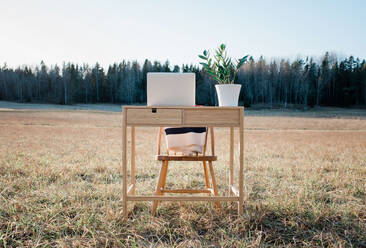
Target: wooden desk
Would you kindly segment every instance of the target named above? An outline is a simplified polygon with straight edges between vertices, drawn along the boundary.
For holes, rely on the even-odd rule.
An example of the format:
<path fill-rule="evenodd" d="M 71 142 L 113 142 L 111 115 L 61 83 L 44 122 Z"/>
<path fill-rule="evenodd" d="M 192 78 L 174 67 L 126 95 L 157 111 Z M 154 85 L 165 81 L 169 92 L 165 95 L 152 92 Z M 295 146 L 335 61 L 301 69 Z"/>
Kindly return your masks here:
<path fill-rule="evenodd" d="M 131 106 L 122 106 L 122 113 L 123 117 L 122 124 L 122 163 L 123 185 L 123 215 L 127 217 L 127 201 L 152 201 L 156 200 L 171 201 L 238 201 L 238 214 L 242 216 L 243 210 L 243 181 L 244 145 L 244 138 L 243 134 L 244 128 L 244 107 L 173 107 Z M 230 196 L 139 196 L 135 195 L 135 127 L 143 126 L 160 127 L 164 126 L 175 127 L 209 126 L 216 127 L 230 127 L 230 152 L 229 175 L 229 192 Z M 234 127 L 239 128 L 239 178 L 239 188 L 234 187 Z M 127 187 L 127 127 L 131 126 L 131 184 Z"/>

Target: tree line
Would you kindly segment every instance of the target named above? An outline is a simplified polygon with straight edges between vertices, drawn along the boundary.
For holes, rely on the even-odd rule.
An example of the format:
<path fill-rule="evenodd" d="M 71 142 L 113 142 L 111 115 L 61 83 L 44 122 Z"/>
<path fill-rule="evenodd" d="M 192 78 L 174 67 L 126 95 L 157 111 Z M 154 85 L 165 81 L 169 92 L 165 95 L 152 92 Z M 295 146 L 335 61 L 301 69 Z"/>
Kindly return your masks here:
<path fill-rule="evenodd" d="M 0 100 L 23 102 L 53 103 L 57 104 L 90 103 L 114 103 L 123 104 L 146 103 L 146 72 L 194 72 L 196 76 L 196 103 L 203 105 L 217 105 L 217 98 L 213 81 L 204 70 L 195 65 L 183 64 L 181 67 L 177 65 L 171 66 L 169 62 L 162 63 L 154 61 L 145 60 L 142 65 L 136 61 L 124 61 L 110 65 L 105 69 L 97 63 L 93 66 L 86 64 L 63 63 L 61 67 L 57 65 L 48 66 L 43 62 L 33 68 L 26 66 L 15 68 L 9 68 L 5 63 L 0 69 Z M 272 60 L 268 62 L 262 57 L 256 60 L 252 57 L 241 67 L 237 75 L 236 82 L 241 84 L 240 103 L 246 106 L 259 103 L 271 106 L 278 105 L 298 104 L 311 107 L 316 105 L 331 106 L 339 106 L 366 105 L 366 61 L 352 56 L 339 61 L 336 56 L 327 52 L 316 62 L 314 58 L 296 59 L 292 61 L 288 59 Z"/>

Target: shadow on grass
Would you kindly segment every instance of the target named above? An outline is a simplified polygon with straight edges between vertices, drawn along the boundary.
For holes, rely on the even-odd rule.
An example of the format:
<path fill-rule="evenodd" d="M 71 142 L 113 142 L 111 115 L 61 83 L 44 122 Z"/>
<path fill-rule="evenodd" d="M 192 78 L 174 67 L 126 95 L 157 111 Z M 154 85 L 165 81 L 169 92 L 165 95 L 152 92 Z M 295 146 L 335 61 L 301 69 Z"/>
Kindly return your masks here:
<path fill-rule="evenodd" d="M 316 211 L 304 208 L 297 209 L 289 207 L 283 208 L 273 205 L 246 205 L 243 217 L 237 217 L 236 204 L 224 203 L 222 212 L 217 212 L 213 204 L 205 203 L 162 203 L 159 208 L 156 217 L 151 217 L 151 205 L 146 203 L 136 203 L 127 219 L 123 219 L 120 213 L 120 205 L 116 204 L 113 209 L 106 209 L 102 207 L 89 209 L 81 205 L 76 206 L 69 202 L 62 202 L 55 200 L 42 209 L 38 204 L 34 209 L 24 208 L 20 205 L 11 205 L 6 209 L 0 209 L 0 246 L 14 247 L 23 246 L 36 246 L 39 242 L 48 245 L 57 246 L 132 247 L 165 247 L 169 246 L 192 247 L 266 247 L 271 246 L 302 247 L 366 247 L 366 228 L 365 215 L 348 215 L 326 211 Z"/>
<path fill-rule="evenodd" d="M 366 247 L 366 227 L 365 222 L 353 216 L 345 216 L 323 213 L 316 214 L 305 209 L 300 211 L 284 209 L 274 206 L 245 206 L 245 215 L 237 218 L 236 211 L 236 206 L 230 204 L 225 205 L 222 213 L 217 212 L 210 204 L 189 204 L 167 203 L 160 208 L 156 217 L 150 217 L 150 209 L 148 204 L 136 204 L 127 222 L 130 228 L 135 228 L 136 242 L 140 245 L 151 245 L 155 244 L 168 245 L 213 246 L 237 247 L 250 245 L 259 246 L 275 245 L 280 246 L 322 246 Z M 141 222 L 136 226 L 131 224 L 137 221 Z"/>

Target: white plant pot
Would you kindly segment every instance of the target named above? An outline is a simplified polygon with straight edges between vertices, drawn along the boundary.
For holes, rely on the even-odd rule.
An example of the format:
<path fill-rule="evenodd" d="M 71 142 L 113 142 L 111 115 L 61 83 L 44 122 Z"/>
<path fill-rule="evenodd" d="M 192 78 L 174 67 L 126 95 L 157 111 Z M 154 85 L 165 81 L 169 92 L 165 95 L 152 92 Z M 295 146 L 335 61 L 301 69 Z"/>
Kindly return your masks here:
<path fill-rule="evenodd" d="M 219 106 L 238 106 L 239 95 L 240 93 L 241 85 L 237 84 L 218 84 L 220 85 L 215 85 L 218 97 L 219 102 Z"/>

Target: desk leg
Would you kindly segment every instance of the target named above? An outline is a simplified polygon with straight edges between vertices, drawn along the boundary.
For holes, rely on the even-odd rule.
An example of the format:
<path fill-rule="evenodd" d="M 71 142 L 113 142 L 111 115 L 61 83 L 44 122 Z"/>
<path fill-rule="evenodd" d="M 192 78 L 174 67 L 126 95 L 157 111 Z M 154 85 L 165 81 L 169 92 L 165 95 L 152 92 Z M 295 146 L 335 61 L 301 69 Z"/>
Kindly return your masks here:
<path fill-rule="evenodd" d="M 134 195 L 135 195 L 135 127 L 133 126 L 131 126 L 131 184 L 133 185 L 132 188 L 131 194 Z"/>
<path fill-rule="evenodd" d="M 231 197 L 233 195 L 232 191 L 232 187 L 234 184 L 234 177 L 233 173 L 234 169 L 233 170 L 234 162 L 234 128 L 232 127 L 230 127 L 230 162 L 229 167 L 230 165 L 229 178 L 229 193 Z"/>
<path fill-rule="evenodd" d="M 123 203 L 122 201 L 123 215 L 125 217 L 127 217 L 127 124 L 126 120 L 127 114 L 127 110 L 123 109 L 122 112 L 123 119 L 122 122 L 122 172 L 123 180 L 122 184 L 123 188 L 122 195 Z"/>
<path fill-rule="evenodd" d="M 238 210 L 238 214 L 241 215 L 243 214 L 243 184 L 244 179 L 243 175 L 244 157 L 244 113 L 241 109 L 240 114 L 240 127 L 239 131 L 240 135 L 240 144 L 239 142 L 240 148 L 240 161 L 239 166 L 240 164 L 239 171 L 239 199 Z"/>
<path fill-rule="evenodd" d="M 212 155 L 215 155 L 215 142 L 214 135 L 214 131 L 213 127 L 210 128 L 211 142 L 211 151 Z"/>

